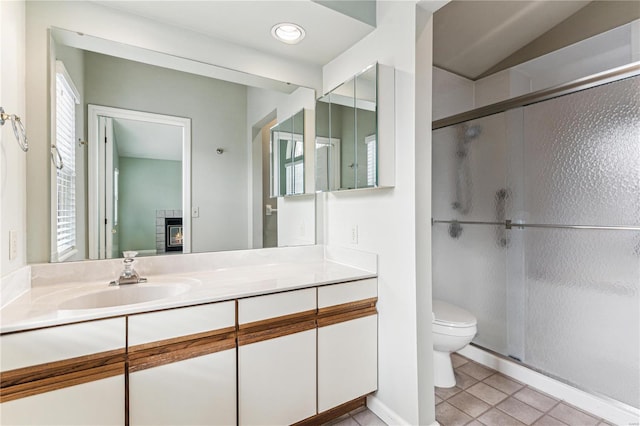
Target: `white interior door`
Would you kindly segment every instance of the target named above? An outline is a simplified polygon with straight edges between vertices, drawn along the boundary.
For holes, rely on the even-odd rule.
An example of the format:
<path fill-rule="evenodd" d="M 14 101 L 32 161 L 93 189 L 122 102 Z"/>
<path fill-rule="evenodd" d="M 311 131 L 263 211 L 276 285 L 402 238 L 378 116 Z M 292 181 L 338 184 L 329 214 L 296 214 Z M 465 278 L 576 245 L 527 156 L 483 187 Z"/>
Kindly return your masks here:
<path fill-rule="evenodd" d="M 97 237 L 91 245 L 92 249 L 97 253 L 97 257 L 90 256 L 93 259 L 106 259 L 106 253 L 106 189 L 105 184 L 106 178 L 105 174 L 106 164 L 106 151 L 107 129 L 112 124 L 110 118 L 102 116 L 98 116 L 98 139 L 95 147 L 97 154 L 97 181 L 94 190 L 97 195 L 96 203 L 97 207 L 97 223 L 94 229 L 97 229 Z"/>
<path fill-rule="evenodd" d="M 115 193 L 116 191 L 114 186 L 115 180 L 114 165 L 115 145 L 113 127 L 113 121 L 111 117 L 105 117 L 105 142 L 104 146 L 105 152 L 105 222 L 104 220 L 106 251 L 106 258 L 110 258 L 119 257 L 117 246 L 114 246 L 114 236 L 117 231 L 115 224 L 115 210 L 117 206 L 115 202 Z"/>

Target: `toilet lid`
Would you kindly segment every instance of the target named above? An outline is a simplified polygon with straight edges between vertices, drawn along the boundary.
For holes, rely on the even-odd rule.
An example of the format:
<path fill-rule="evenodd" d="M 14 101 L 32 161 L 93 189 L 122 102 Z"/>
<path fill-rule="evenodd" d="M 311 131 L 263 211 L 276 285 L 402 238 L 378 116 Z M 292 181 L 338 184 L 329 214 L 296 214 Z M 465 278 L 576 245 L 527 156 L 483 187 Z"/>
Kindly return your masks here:
<path fill-rule="evenodd" d="M 433 300 L 432 311 L 433 309 L 433 322 L 439 324 L 446 325 L 452 327 L 467 327 L 476 325 L 477 323 L 476 317 L 469 312 L 457 306 L 438 300 Z"/>

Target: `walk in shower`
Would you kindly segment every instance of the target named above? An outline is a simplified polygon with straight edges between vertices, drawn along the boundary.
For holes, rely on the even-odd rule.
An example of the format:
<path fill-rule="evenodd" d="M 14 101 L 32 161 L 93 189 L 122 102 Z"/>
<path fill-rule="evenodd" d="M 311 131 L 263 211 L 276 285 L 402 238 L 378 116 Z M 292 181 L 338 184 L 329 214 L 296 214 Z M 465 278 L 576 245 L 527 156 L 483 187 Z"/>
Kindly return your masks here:
<path fill-rule="evenodd" d="M 612 72 L 581 85 L 531 95 L 433 123 L 433 297 L 456 304 L 472 312 L 478 318 L 478 333 L 473 343 L 590 392 L 640 409 L 640 79 L 637 65 L 631 72 Z"/>

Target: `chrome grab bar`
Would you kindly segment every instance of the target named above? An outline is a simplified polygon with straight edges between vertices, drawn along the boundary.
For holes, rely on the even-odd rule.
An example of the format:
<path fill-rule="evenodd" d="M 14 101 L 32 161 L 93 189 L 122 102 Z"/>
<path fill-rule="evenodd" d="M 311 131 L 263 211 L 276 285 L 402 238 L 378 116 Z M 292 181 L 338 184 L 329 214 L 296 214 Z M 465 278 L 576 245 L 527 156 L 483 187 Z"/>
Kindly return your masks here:
<path fill-rule="evenodd" d="M 514 228 L 520 229 L 529 228 L 563 229 L 576 229 L 599 230 L 613 230 L 636 231 L 640 231 L 640 226 L 615 226 L 579 225 L 565 225 L 543 224 L 537 224 L 515 223 L 510 220 L 506 220 L 503 222 L 475 221 L 440 220 L 432 219 L 432 225 L 437 223 L 446 224 L 473 225 L 488 225 L 503 226 L 507 229 L 510 230 Z"/>

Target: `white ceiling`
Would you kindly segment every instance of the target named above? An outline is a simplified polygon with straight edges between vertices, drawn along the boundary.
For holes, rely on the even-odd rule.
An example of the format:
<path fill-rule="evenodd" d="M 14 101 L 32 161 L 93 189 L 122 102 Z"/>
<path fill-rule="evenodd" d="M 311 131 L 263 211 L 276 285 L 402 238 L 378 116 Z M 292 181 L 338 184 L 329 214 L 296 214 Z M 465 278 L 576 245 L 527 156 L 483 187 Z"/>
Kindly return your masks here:
<path fill-rule="evenodd" d="M 113 120 L 114 133 L 119 157 L 127 157 L 151 159 L 182 161 L 182 128 L 177 126 L 118 118 Z"/>
<path fill-rule="evenodd" d="M 282 1 L 274 0 L 260 0 L 232 1 L 228 0 L 206 1 L 103 1 L 95 1 L 106 7 L 112 8 L 206 35 L 210 37 L 222 40 L 279 56 L 319 65 L 324 65 L 371 32 L 374 27 L 324 6 L 309 0 Z M 282 22 L 292 22 L 304 27 L 307 36 L 297 45 L 288 45 L 274 39 L 270 32 L 273 25 Z"/>
<path fill-rule="evenodd" d="M 591 1 L 567 1 L 547 0 L 525 1 L 458 1 L 454 0 L 437 11 L 434 17 L 434 65 L 468 78 L 474 79 L 493 66 L 551 29 L 589 3 Z"/>

